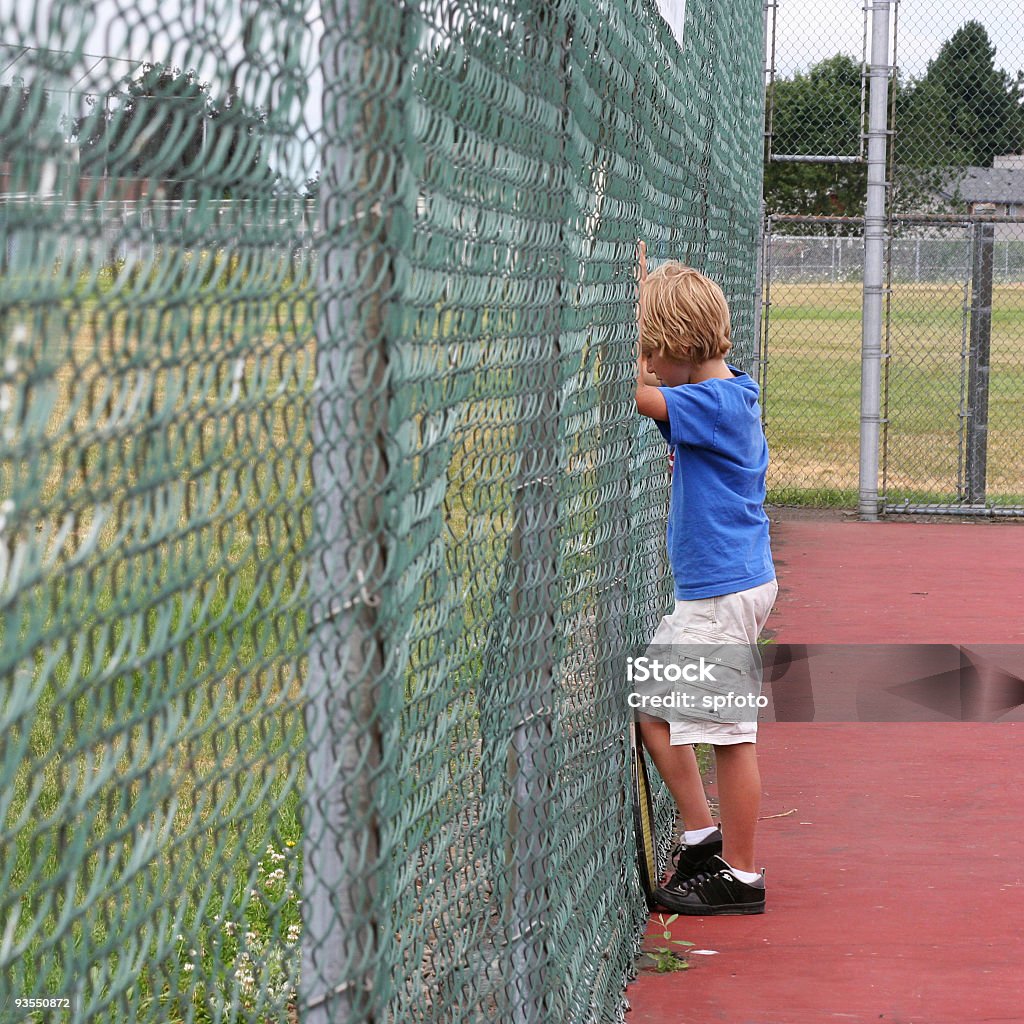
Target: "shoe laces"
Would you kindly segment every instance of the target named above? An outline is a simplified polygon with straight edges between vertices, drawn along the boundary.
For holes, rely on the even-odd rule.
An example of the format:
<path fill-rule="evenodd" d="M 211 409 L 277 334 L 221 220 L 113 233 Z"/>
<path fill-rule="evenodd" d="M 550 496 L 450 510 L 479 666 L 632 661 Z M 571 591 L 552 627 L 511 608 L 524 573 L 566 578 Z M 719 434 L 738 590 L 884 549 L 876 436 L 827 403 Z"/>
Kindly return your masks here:
<path fill-rule="evenodd" d="M 700 871 L 696 874 L 687 876 L 685 867 L 677 867 L 670 880 L 667 884 L 667 887 L 671 887 L 676 886 L 683 890 L 690 888 L 696 883 L 710 878 L 715 872 Z"/>
<path fill-rule="evenodd" d="M 714 876 L 715 872 L 701 871 L 683 883 L 684 889 L 694 889 L 699 891 L 704 882 Z"/>

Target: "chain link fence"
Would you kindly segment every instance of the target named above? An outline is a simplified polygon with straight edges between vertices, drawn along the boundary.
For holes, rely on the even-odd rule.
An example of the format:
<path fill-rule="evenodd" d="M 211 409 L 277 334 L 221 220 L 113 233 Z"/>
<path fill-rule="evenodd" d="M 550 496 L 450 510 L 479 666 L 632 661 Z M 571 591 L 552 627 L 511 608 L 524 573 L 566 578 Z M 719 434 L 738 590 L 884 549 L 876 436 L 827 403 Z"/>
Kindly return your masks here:
<path fill-rule="evenodd" d="M 649 636 L 671 598 L 663 549 L 668 491 L 664 443 L 633 411 L 635 241 L 646 237 L 652 259 L 682 258 L 718 279 L 732 302 L 736 361 L 755 367 L 758 219 L 762 22 L 741 2 L 666 4 L 667 23 L 652 2 L 387 2 L 80 5 L 51 0 L 2 15 L 0 88 L 0 348 L 0 1016 L 4 1021 L 301 1022 L 616 1021 L 646 916 L 633 854 L 623 653 Z M 663 791 L 658 810 L 663 850 L 675 809 Z"/>
<path fill-rule="evenodd" d="M 55 230 L 51 255 L 55 266 L 100 266 L 108 276 L 115 277 L 127 267 L 144 266 L 157 260 L 168 233 L 180 231 L 180 225 L 197 217 L 210 223 L 210 237 L 184 250 L 190 260 L 202 260 L 212 244 L 219 259 L 228 253 L 234 239 L 266 231 L 289 236 L 290 244 L 285 250 L 297 261 L 308 259 L 315 243 L 316 200 L 299 196 L 289 201 L 276 201 L 272 211 L 245 199 L 224 199 L 205 202 L 152 199 L 79 201 L 73 204 L 57 199 L 35 200 L 10 196 L 6 198 L 4 212 L 9 225 L 22 220 L 29 224 L 42 217 L 57 227 L 66 220 L 70 231 Z M 7 231 L 4 250 L 0 254 L 0 272 L 6 273 L 17 267 L 22 258 L 18 248 L 29 247 L 27 262 L 32 261 L 30 234 L 20 230 Z M 86 219 L 93 229 L 86 235 L 77 228 Z"/>
<path fill-rule="evenodd" d="M 1011 412 L 1024 396 L 1018 355 L 1024 342 L 1018 322 L 1024 277 L 1024 22 L 1018 6 L 997 0 L 936 8 L 915 0 L 873 5 L 839 4 L 828 33 L 813 27 L 803 0 L 781 0 L 769 7 L 765 187 L 765 311 L 762 356 L 766 427 L 774 458 L 769 494 L 778 501 L 851 505 L 864 496 L 863 454 L 877 447 L 878 509 L 996 514 L 1024 512 L 1023 423 Z M 869 155 L 864 142 L 872 132 L 885 137 L 879 180 L 884 190 L 881 277 L 865 273 Z M 862 356 L 869 342 L 880 350 L 878 408 L 861 406 Z M 882 74 L 884 120 L 870 124 L 871 68 Z M 868 316 L 868 294 L 881 295 L 881 317 Z M 881 428 L 876 439 L 864 431 L 865 421 L 876 418 Z M 879 18 L 885 18 L 879 38 L 871 36 Z"/>
<path fill-rule="evenodd" d="M 762 352 L 762 413 L 771 453 L 767 494 L 770 502 L 847 506 L 856 505 L 859 438 L 859 395 L 864 242 L 855 236 L 803 236 L 778 233 L 770 217 L 766 226 L 764 260 L 765 295 Z M 827 223 L 809 220 L 800 227 L 827 229 Z"/>
<path fill-rule="evenodd" d="M 858 283 L 863 281 L 864 261 L 863 243 L 859 238 L 837 235 L 793 235 L 776 233 L 771 236 L 771 258 L 772 280 L 775 284 L 827 284 Z M 951 230 L 937 226 L 927 236 L 893 237 L 889 252 L 889 264 L 893 282 L 900 284 L 929 284 L 962 283 L 971 276 L 971 251 L 964 241 L 964 228 Z M 1024 280 L 1024 240 L 994 239 L 992 249 L 993 281 L 999 284 L 1021 284 Z"/>

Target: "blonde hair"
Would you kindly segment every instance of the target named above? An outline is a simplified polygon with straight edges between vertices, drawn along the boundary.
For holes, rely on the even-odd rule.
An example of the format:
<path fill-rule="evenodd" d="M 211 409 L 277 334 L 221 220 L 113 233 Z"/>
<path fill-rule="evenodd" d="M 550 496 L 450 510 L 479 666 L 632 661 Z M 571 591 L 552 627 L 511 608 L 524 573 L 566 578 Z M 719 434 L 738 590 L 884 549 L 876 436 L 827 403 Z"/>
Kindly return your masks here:
<path fill-rule="evenodd" d="M 723 292 L 717 284 L 694 269 L 676 261 L 670 261 L 653 270 L 646 279 L 643 292 L 643 313 L 641 327 L 641 348 L 648 353 L 656 351 L 667 357 L 697 364 L 726 355 L 731 350 L 729 309 Z"/>

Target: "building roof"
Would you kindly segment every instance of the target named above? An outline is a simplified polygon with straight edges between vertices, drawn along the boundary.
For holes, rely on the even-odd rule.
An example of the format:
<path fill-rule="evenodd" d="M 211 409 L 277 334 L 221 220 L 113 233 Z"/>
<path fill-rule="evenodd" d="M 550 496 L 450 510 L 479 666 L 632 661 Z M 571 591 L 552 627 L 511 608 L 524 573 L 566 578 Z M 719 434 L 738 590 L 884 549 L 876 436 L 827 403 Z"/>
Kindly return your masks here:
<path fill-rule="evenodd" d="M 947 198 L 958 198 L 970 204 L 987 202 L 1003 204 L 1024 204 L 1024 168 L 997 168 L 967 167 L 962 173 L 956 175 L 941 188 L 940 193 Z"/>

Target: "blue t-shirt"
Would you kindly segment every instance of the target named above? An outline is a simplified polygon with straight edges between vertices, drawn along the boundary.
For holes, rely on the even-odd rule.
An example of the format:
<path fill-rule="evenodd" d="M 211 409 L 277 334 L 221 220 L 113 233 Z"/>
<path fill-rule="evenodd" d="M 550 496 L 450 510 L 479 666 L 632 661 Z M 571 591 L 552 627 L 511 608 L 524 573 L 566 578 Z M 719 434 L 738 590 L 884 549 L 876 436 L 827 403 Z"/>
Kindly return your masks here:
<path fill-rule="evenodd" d="M 768 450 L 760 419 L 759 387 L 748 375 L 731 366 L 734 377 L 661 388 L 668 410 L 669 422 L 655 421 L 675 453 L 667 538 L 677 600 L 695 600 L 749 589 L 776 578 L 769 542 L 769 521 L 764 509 Z"/>

